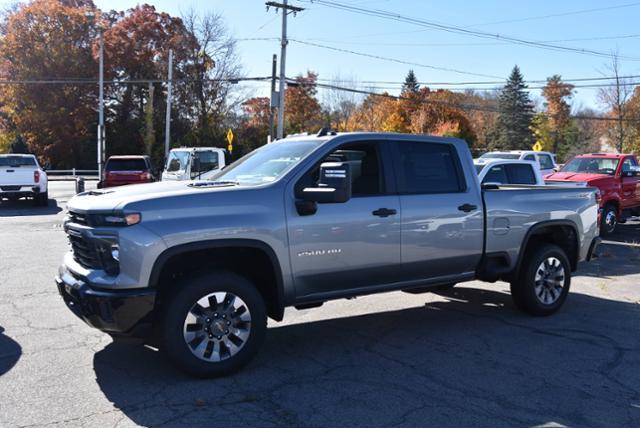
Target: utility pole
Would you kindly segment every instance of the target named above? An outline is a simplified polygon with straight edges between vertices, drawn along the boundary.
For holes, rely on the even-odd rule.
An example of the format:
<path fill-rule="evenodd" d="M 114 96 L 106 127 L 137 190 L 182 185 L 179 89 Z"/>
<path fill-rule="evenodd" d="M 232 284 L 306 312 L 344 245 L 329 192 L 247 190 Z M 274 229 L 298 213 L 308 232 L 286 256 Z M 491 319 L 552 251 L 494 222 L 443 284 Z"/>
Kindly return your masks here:
<path fill-rule="evenodd" d="M 285 76 L 286 54 L 286 47 L 288 43 L 287 36 L 287 15 L 290 13 L 296 14 L 304 10 L 304 8 L 289 5 L 287 0 L 283 0 L 282 3 L 271 1 L 266 2 L 267 10 L 271 7 L 275 7 L 276 11 L 283 9 L 282 20 L 281 53 L 280 64 L 279 89 L 278 123 L 277 134 L 277 138 L 280 139 L 284 137 L 284 118 L 285 96 Z"/>
<path fill-rule="evenodd" d="M 275 138 L 275 110 L 278 104 L 279 99 L 278 94 L 275 89 L 276 88 L 277 56 L 275 53 L 272 60 L 272 68 L 271 91 L 270 109 L 269 128 L 269 141 L 267 142 L 272 142 Z"/>
<path fill-rule="evenodd" d="M 99 123 L 98 130 L 97 153 L 98 181 L 102 180 L 102 174 L 105 151 L 105 140 L 104 109 L 104 39 L 102 29 L 99 32 Z"/>
<path fill-rule="evenodd" d="M 171 114 L 172 92 L 173 58 L 173 51 L 172 49 L 169 50 L 168 67 L 168 78 L 167 101 L 166 115 L 165 142 L 165 162 L 168 157 L 170 146 L 170 130 Z"/>

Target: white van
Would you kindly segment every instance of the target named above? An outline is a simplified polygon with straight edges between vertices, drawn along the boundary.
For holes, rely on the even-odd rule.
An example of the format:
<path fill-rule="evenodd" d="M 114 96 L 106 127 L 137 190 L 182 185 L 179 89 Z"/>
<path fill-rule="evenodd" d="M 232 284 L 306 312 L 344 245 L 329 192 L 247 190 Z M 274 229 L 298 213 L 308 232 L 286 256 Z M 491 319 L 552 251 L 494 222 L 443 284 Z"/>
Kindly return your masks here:
<path fill-rule="evenodd" d="M 210 147 L 195 147 L 193 148 L 178 148 L 170 150 L 169 154 L 162 176 L 162 180 L 209 180 L 225 166 L 225 150 L 220 148 Z"/>

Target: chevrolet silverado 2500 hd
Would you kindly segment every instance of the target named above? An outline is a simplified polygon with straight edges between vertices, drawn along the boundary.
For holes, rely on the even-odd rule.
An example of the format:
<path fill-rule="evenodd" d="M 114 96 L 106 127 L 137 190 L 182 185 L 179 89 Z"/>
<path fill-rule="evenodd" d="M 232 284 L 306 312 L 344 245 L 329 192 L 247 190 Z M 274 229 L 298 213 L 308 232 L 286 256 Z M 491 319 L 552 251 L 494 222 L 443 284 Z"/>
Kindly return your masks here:
<path fill-rule="evenodd" d="M 589 260 L 598 241 L 596 190 L 584 187 L 480 186 L 470 153 L 464 141 L 448 138 L 378 133 L 337 134 L 324 131 L 315 136 L 289 138 L 266 145 L 240 159 L 210 181 L 182 181 L 147 184 L 85 192 L 70 200 L 64 227 L 71 244 L 56 278 L 58 289 L 69 308 L 87 323 L 111 335 L 143 338 L 165 351 L 178 366 L 196 376 L 218 376 L 237 370 L 253 357 L 266 333 L 267 317 L 281 321 L 285 307 L 310 308 L 328 300 L 397 290 L 418 293 L 472 280 L 509 281 L 515 306 L 533 315 L 548 315 L 561 308 L 568 294 L 571 275 L 581 260 Z"/>

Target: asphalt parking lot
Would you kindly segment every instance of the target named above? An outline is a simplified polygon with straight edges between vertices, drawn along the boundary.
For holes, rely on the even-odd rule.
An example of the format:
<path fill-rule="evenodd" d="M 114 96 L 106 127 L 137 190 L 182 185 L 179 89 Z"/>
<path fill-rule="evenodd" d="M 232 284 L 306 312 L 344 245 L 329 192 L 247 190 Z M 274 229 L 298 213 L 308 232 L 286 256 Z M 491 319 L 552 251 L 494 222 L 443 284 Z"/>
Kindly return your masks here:
<path fill-rule="evenodd" d="M 85 325 L 67 310 L 52 281 L 68 242 L 60 226 L 66 201 L 73 195 L 73 182 L 52 182 L 48 208 L 38 208 L 25 201 L 0 204 L 0 426 L 254 426 L 591 426 L 640 427 L 640 221 L 627 222 L 599 251 L 599 259 L 581 266 L 572 283 L 572 292 L 562 311 L 549 318 L 531 318 L 514 310 L 506 284 L 465 283 L 444 294 L 409 295 L 400 292 L 329 303 L 310 311 L 287 310 L 284 323 L 271 323 L 261 354 L 240 374 L 218 380 L 194 380 L 176 371 L 158 352 L 141 346 L 114 344 L 109 337 Z"/>

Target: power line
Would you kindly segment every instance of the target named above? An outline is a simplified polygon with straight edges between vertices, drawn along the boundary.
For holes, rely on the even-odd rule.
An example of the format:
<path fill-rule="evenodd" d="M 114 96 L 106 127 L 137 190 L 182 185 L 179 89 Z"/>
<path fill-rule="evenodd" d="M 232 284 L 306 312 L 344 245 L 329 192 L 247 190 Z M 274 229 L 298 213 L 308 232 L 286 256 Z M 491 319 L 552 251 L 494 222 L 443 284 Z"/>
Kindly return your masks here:
<path fill-rule="evenodd" d="M 450 68 L 431 65 L 407 61 L 398 59 L 360 52 L 346 49 L 310 42 L 290 38 L 289 41 L 300 44 L 349 54 L 397 63 L 407 65 L 431 69 L 436 70 L 452 72 L 460 74 L 476 76 L 480 77 L 501 78 L 499 76 L 477 73 L 461 70 Z"/>
<path fill-rule="evenodd" d="M 567 16 L 597 12 L 616 9 L 626 8 L 640 5 L 640 2 L 634 2 L 619 5 L 587 9 L 565 12 L 561 13 L 551 14 L 529 17 L 513 19 L 508 20 L 496 21 L 485 23 L 468 26 L 469 27 L 477 27 L 500 24 L 521 22 Z"/>
<path fill-rule="evenodd" d="M 98 80 L 94 78 L 69 78 L 65 79 L 37 79 L 23 80 L 0 80 L 0 85 L 27 85 L 31 84 L 52 85 L 74 85 L 97 84 Z M 180 78 L 171 80 L 175 83 L 184 83 L 203 82 L 207 83 L 224 82 L 234 83 L 255 81 L 260 82 L 270 80 L 270 77 L 231 77 L 227 78 L 197 79 Z M 167 83 L 168 79 L 133 79 L 131 80 L 105 80 L 103 84 L 124 85 L 132 84 Z"/>
<path fill-rule="evenodd" d="M 610 53 L 598 51 L 590 49 L 570 47 L 566 46 L 528 40 L 507 35 L 489 33 L 448 24 L 444 24 L 405 16 L 392 12 L 376 9 L 369 9 L 337 2 L 325 0 L 299 0 L 353 13 L 406 23 L 432 29 L 479 38 L 503 40 L 509 43 L 534 47 L 548 50 L 561 51 L 565 51 L 582 54 L 603 57 L 611 57 Z M 625 59 L 635 61 L 640 61 L 640 58 L 634 57 L 619 56 L 620 59 Z"/>

